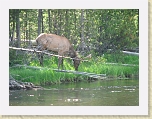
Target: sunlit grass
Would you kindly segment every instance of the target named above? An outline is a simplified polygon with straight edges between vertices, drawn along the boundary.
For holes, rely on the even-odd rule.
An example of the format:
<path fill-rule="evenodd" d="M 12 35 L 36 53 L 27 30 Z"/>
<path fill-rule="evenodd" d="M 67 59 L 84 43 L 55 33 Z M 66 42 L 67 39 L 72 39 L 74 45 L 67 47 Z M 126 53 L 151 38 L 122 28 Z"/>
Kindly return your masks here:
<path fill-rule="evenodd" d="M 24 67 L 19 68 L 19 67 L 14 68 L 10 68 L 10 73 L 15 79 L 20 80 L 26 82 L 33 82 L 34 84 L 41 85 L 47 85 L 57 83 L 59 83 L 63 81 L 69 81 L 67 82 L 75 81 L 75 79 L 78 79 L 85 80 L 89 77 L 70 73 L 58 72 L 57 72 L 52 69 L 57 69 L 58 67 L 58 58 L 54 57 L 50 57 L 52 58 L 45 58 L 44 61 L 44 65 L 41 70 L 39 69 L 31 69 Z M 124 77 L 130 78 L 135 75 L 138 75 L 139 73 L 139 66 L 125 66 L 121 65 L 122 63 L 122 62 L 115 65 L 110 64 L 106 64 L 106 62 L 110 61 L 110 57 L 109 55 L 107 59 L 104 57 L 99 57 L 90 59 L 88 62 L 81 62 L 81 63 L 78 70 L 81 72 L 95 73 L 98 74 L 106 74 L 106 76 L 113 77 L 117 77 L 126 78 Z M 138 64 L 139 60 L 138 57 L 127 56 L 121 59 L 126 62 L 124 63 L 134 64 Z M 74 70 L 74 68 L 72 60 L 68 59 L 65 59 L 64 62 L 64 69 L 67 70 Z M 39 67 L 40 67 L 39 62 L 36 60 L 34 60 L 30 62 L 30 66 Z"/>

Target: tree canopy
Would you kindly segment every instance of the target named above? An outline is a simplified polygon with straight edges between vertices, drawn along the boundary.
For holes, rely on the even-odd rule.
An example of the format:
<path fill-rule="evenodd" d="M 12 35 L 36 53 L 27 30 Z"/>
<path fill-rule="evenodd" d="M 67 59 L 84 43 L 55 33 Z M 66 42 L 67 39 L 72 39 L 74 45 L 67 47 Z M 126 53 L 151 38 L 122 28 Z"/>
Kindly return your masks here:
<path fill-rule="evenodd" d="M 25 40 L 34 40 L 39 34 L 43 32 L 47 33 L 51 33 L 64 36 L 69 39 L 74 46 L 76 50 L 81 52 L 82 54 L 86 53 L 91 52 L 95 53 L 95 55 L 101 55 L 109 50 L 107 49 L 111 49 L 114 51 L 118 51 L 130 48 L 139 46 L 139 9 L 37 9 L 9 9 L 9 37 L 12 41 L 16 37 L 18 40 L 17 47 L 22 47 L 20 41 Z"/>

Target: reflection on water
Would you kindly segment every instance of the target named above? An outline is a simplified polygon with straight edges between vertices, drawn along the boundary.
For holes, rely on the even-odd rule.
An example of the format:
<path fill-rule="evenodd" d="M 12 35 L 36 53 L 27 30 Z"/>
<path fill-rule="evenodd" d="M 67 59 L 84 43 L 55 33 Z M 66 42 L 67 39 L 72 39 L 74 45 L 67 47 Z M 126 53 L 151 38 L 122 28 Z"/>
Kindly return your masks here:
<path fill-rule="evenodd" d="M 139 104 L 139 80 L 98 80 L 100 81 L 91 82 L 91 83 L 87 82 L 73 83 L 63 84 L 53 85 L 48 87 L 44 87 L 47 89 L 45 90 L 20 90 L 10 91 L 9 94 L 9 105 L 12 106 L 138 106 Z"/>

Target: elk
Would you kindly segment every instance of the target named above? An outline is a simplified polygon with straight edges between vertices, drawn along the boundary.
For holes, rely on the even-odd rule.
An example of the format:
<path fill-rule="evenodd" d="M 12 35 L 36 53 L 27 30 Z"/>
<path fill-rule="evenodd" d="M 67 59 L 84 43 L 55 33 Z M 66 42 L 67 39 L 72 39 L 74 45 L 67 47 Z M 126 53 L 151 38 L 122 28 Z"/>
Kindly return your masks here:
<path fill-rule="evenodd" d="M 72 58 L 73 58 L 74 63 L 74 67 L 77 72 L 78 68 L 78 67 L 80 63 L 80 58 L 78 57 L 76 52 L 70 42 L 66 37 L 55 35 L 57 34 L 53 34 L 41 33 L 36 39 L 36 40 L 38 47 L 37 45 L 38 50 L 47 50 L 57 52 L 59 56 L 58 59 L 58 68 L 59 70 L 61 64 L 62 66 L 62 70 L 63 68 L 63 56 L 67 55 L 71 57 Z M 43 57 L 41 54 L 40 59 L 40 65 L 43 65 Z"/>

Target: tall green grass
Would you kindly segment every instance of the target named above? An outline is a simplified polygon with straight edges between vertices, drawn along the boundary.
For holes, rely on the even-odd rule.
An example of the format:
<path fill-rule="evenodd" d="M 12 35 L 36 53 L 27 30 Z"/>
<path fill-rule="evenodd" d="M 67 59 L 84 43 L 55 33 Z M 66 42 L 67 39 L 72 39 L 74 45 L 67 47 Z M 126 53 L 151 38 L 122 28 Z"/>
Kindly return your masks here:
<path fill-rule="evenodd" d="M 51 70 L 53 69 L 57 69 L 58 65 L 58 61 L 57 57 L 53 57 L 49 58 L 50 57 L 45 57 L 44 60 L 44 67 L 46 68 L 38 69 L 31 69 L 24 67 L 18 68 L 20 67 L 10 67 L 9 72 L 10 70 L 10 73 L 15 79 L 20 80 L 26 82 L 32 82 L 37 85 L 46 85 L 63 82 L 71 82 L 79 80 L 85 80 L 89 77 L 80 75 L 70 73 L 58 72 Z M 114 63 L 113 57 L 115 56 L 107 54 L 103 57 L 98 57 L 90 59 L 88 62 L 81 62 L 81 63 L 78 70 L 82 72 L 94 73 L 99 74 L 105 74 L 109 77 L 113 77 L 130 78 L 134 76 L 139 74 L 139 68 L 138 64 L 139 62 L 139 58 L 134 56 L 131 56 L 127 55 L 121 56 L 122 59 L 118 62 L 114 62 L 119 64 L 115 64 L 117 65 L 106 64 L 106 62 L 113 62 Z M 65 59 L 64 62 L 64 69 L 67 70 L 74 70 L 73 63 L 71 59 Z M 36 66 L 40 67 L 39 62 L 38 60 L 34 60 L 30 62 L 30 66 Z M 123 62 L 126 64 L 137 64 L 137 66 L 122 66 Z"/>
<path fill-rule="evenodd" d="M 112 62 L 126 64 L 134 64 L 138 65 L 139 63 L 139 56 L 125 54 L 123 53 L 119 54 L 121 53 L 112 53 L 114 54 L 106 53 L 108 54 L 104 54 L 104 58 L 105 58 L 107 62 Z"/>
<path fill-rule="evenodd" d="M 15 79 L 25 82 L 32 82 L 37 85 L 47 85 L 52 84 L 59 83 L 63 81 L 74 81 L 74 78 L 77 77 L 73 74 L 67 74 L 59 72 L 54 71 L 50 69 L 46 70 L 48 69 L 38 70 L 40 69 L 30 69 L 23 67 L 19 68 L 10 68 L 10 75 L 12 75 Z"/>

